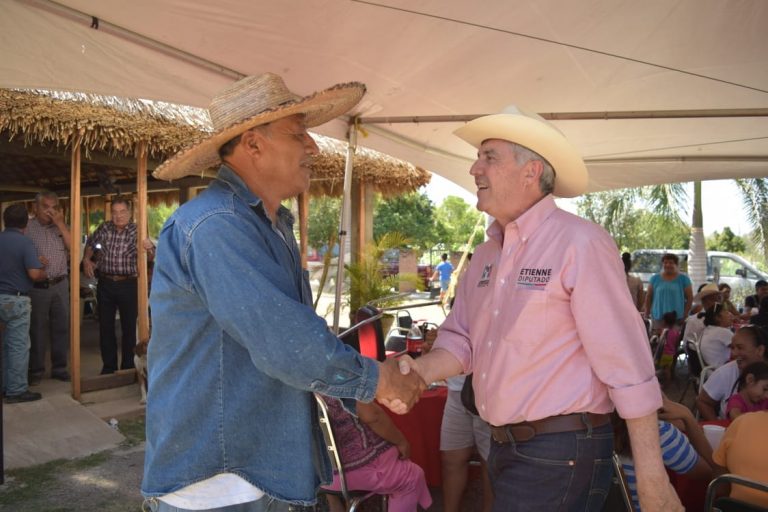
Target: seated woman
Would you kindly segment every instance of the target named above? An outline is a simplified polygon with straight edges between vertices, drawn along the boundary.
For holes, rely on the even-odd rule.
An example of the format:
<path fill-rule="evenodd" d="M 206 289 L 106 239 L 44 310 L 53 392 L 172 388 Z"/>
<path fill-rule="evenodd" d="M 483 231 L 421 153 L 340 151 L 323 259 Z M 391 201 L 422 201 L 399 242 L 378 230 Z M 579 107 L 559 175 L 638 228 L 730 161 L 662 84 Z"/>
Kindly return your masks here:
<path fill-rule="evenodd" d="M 714 454 L 714 462 L 721 467 L 717 471 L 731 473 L 761 482 L 768 482 L 768 445 L 765 435 L 768 430 L 768 411 L 745 413 L 736 418 L 726 430 L 720 443 Z M 731 498 L 768 508 L 768 496 L 764 492 L 736 485 L 732 485 L 730 493 Z"/>
<path fill-rule="evenodd" d="M 696 405 L 702 420 L 714 420 L 718 418 L 718 408 L 720 418 L 724 417 L 727 400 L 732 396 L 740 374 L 749 364 L 762 361 L 768 362 L 768 332 L 758 326 L 751 325 L 743 327 L 734 334 L 731 346 L 732 360 L 716 370 L 704 384 L 696 400 Z"/>
<path fill-rule="evenodd" d="M 404 435 L 400 432 L 386 413 L 374 402 L 369 403 L 357 402 L 357 418 L 345 410 L 337 399 L 325 397 L 345 472 L 347 485 L 350 490 L 364 490 L 389 495 L 389 512 L 415 512 L 417 504 L 426 509 L 431 505 L 432 501 L 422 468 L 408 459 L 410 452 L 410 446 Z M 339 476 L 335 473 L 333 483 L 325 488 L 337 491 L 341 490 Z"/>
<path fill-rule="evenodd" d="M 706 309 L 704 320 L 705 328 L 701 336 L 700 351 L 705 364 L 716 368 L 721 366 L 730 360 L 730 347 L 733 334 L 731 330 L 733 323 L 733 317 L 730 313 L 723 305 L 718 303 Z"/>
<path fill-rule="evenodd" d="M 712 449 L 702 429 L 689 409 L 683 405 L 670 400 L 664 395 L 662 410 L 659 414 L 659 432 L 663 462 L 669 470 L 679 474 L 686 474 L 689 478 L 707 480 L 712 478 Z M 626 425 L 623 419 L 614 414 L 615 451 L 619 454 L 624 472 L 636 512 L 641 510 L 637 493 L 637 484 Z M 671 422 L 680 422 L 685 434 Z"/>

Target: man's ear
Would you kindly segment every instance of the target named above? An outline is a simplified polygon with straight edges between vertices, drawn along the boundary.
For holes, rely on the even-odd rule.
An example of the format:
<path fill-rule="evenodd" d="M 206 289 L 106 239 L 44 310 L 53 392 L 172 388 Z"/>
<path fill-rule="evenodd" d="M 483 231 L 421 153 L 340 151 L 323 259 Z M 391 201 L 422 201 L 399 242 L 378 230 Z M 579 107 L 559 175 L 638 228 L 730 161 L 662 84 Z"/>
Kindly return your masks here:
<path fill-rule="evenodd" d="M 525 173 L 525 177 L 537 183 L 543 171 L 543 162 L 539 160 L 535 159 L 529 161 L 526 165 Z"/>
<path fill-rule="evenodd" d="M 248 130 L 242 134 L 240 143 L 243 147 L 249 154 L 258 153 L 260 149 L 261 140 L 258 132 L 252 130 Z"/>

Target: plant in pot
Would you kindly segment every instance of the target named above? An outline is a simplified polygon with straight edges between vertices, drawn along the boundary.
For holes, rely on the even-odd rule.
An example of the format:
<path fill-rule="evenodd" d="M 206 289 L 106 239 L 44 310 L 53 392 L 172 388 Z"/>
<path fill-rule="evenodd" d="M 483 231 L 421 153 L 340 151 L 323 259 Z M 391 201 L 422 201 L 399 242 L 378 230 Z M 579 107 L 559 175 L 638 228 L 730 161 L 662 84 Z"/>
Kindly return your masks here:
<path fill-rule="evenodd" d="M 354 323 L 354 314 L 360 307 L 370 304 L 380 308 L 392 307 L 404 303 L 409 294 L 398 293 L 400 283 L 405 281 L 413 284 L 416 289 L 424 288 L 416 273 L 401 273 L 392 272 L 388 265 L 383 262 L 382 258 L 387 251 L 404 247 L 408 245 L 408 239 L 398 232 L 391 232 L 385 234 L 373 243 L 366 246 L 356 261 L 345 266 L 349 277 L 350 283 L 345 305 L 349 307 L 351 321 Z M 382 325 L 385 335 L 391 327 L 394 317 L 386 314 L 382 321 Z"/>

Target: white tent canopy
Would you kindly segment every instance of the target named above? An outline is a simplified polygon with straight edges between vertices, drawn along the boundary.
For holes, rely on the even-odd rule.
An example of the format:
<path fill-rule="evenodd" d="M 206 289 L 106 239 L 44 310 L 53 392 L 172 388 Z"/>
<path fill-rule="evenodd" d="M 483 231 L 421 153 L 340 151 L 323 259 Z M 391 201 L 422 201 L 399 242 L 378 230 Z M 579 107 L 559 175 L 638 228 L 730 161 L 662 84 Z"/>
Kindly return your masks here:
<path fill-rule="evenodd" d="M 467 171 L 475 150 L 451 134 L 462 121 L 365 123 L 373 118 L 468 116 L 497 112 L 512 102 L 545 115 L 579 148 L 589 165 L 591 191 L 659 183 L 768 175 L 768 4 L 762 0 L 596 0 L 488 1 L 436 0 L 384 0 L 368 2 L 349 0 L 131 0 L 0 0 L 0 87 L 59 89 L 159 100 L 205 107 L 215 92 L 239 76 L 267 71 L 279 72 L 294 91 L 307 94 L 337 82 L 357 80 L 367 83 L 368 93 L 354 115 L 362 118 L 364 131 L 359 144 L 408 160 L 474 191 L 473 182 Z M 345 138 L 346 124 L 338 120 L 318 129 L 323 134 Z"/>

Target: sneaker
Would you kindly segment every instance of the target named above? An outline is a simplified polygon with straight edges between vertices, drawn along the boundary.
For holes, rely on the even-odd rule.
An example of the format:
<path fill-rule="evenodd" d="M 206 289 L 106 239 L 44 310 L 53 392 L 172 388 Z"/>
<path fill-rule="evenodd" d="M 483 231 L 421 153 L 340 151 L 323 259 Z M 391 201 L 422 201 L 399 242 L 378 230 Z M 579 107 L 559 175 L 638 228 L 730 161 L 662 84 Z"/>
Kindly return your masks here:
<path fill-rule="evenodd" d="M 52 373 L 51 378 L 54 379 L 66 382 L 70 382 L 71 380 L 70 374 L 66 371 L 62 372 Z"/>
<path fill-rule="evenodd" d="M 10 404 L 16 403 L 29 402 L 39 400 L 42 398 L 41 393 L 26 391 L 17 395 L 10 395 L 5 397 L 5 403 Z"/>

